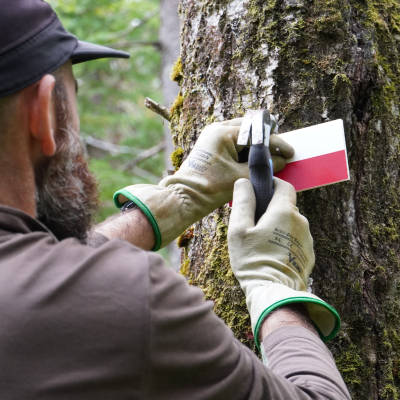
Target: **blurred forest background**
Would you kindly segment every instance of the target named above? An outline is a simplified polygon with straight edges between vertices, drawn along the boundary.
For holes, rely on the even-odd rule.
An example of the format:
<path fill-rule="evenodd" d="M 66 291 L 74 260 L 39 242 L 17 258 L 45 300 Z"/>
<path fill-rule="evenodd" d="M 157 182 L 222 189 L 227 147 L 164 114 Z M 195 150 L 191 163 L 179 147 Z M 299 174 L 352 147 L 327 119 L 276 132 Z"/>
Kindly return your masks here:
<path fill-rule="evenodd" d="M 82 40 L 104 45 L 123 50 L 131 54 L 131 59 L 111 59 L 99 60 L 74 66 L 74 73 L 79 85 L 78 104 L 81 123 L 81 134 L 88 151 L 91 169 L 96 175 L 100 184 L 102 207 L 97 223 L 117 212 L 112 200 L 114 192 L 120 188 L 133 184 L 144 183 L 157 184 L 162 177 L 163 170 L 170 169 L 167 161 L 173 145 L 168 130 L 168 122 L 145 107 L 144 101 L 147 96 L 169 108 L 178 91 L 177 85 L 173 82 L 165 82 L 173 62 L 179 56 L 179 26 L 177 9 L 178 1 L 170 0 L 151 0 L 48 0 L 57 13 L 66 29 Z M 169 265 L 177 263 L 177 250 L 172 245 L 169 249 L 160 251 Z M 174 22 L 174 37 L 166 38 L 171 32 L 171 26 L 163 25 L 160 17 L 162 4 L 166 22 Z M 169 89 L 163 93 L 162 80 Z M 142 155 L 153 154 L 141 161 Z M 171 15 L 166 15 L 166 7 Z M 169 41 L 163 43 L 163 38 Z"/>

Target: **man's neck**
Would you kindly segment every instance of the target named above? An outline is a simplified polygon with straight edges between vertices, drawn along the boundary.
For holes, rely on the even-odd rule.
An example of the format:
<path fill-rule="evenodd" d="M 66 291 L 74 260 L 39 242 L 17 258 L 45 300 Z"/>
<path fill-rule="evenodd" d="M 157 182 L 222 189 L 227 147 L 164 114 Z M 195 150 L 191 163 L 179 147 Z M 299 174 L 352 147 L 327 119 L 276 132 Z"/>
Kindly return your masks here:
<path fill-rule="evenodd" d="M 0 163 L 0 204 L 18 209 L 26 213 L 34 218 L 36 217 L 36 193 L 34 173 L 30 168 L 26 168 L 22 165 L 15 163 L 11 164 L 4 161 Z"/>

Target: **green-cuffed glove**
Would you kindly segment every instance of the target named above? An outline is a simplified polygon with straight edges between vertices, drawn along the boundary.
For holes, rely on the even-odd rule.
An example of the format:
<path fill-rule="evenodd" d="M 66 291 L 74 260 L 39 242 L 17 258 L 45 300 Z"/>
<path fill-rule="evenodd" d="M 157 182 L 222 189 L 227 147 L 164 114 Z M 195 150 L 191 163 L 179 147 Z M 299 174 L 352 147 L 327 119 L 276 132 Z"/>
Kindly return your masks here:
<path fill-rule="evenodd" d="M 303 303 L 306 307 L 310 317 L 318 331 L 322 340 L 327 341 L 333 338 L 338 332 L 340 328 L 340 318 L 335 309 L 315 295 L 308 292 L 308 279 L 316 262 L 313 247 L 313 242 L 307 219 L 299 213 L 296 203 L 296 193 L 292 185 L 278 178 L 274 178 L 274 194 L 267 210 L 255 226 L 254 222 L 256 202 L 251 182 L 245 179 L 238 180 L 235 185 L 233 205 L 228 232 L 228 240 L 229 252 L 232 269 L 240 284 L 245 294 L 248 309 L 251 317 L 252 327 L 256 343 L 259 347 L 259 332 L 263 321 L 270 312 L 281 306 L 296 303 Z"/>
<path fill-rule="evenodd" d="M 164 179 L 157 185 L 142 184 L 130 186 L 116 192 L 114 199 L 116 205 L 120 208 L 129 200 L 133 201 L 147 216 L 155 232 L 156 243 L 153 249 L 155 251 L 171 242 L 190 226 L 221 206 L 232 200 L 234 182 L 240 178 L 249 176 L 248 163 L 238 163 L 238 154 L 244 147 L 237 145 L 237 139 L 243 118 L 228 121 L 219 123 L 214 123 L 204 129 L 189 156 L 175 174 Z M 277 172 L 285 167 L 285 159 L 291 158 L 294 154 L 293 148 L 285 142 L 277 135 L 271 135 L 270 148 L 274 163 L 274 168 Z"/>

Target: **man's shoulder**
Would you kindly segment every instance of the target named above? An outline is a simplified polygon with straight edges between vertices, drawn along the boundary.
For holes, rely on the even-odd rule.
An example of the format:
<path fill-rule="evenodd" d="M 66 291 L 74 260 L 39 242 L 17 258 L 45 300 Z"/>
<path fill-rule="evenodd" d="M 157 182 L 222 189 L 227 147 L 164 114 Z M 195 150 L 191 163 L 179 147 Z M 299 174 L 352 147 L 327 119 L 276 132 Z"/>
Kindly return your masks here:
<path fill-rule="evenodd" d="M 0 243 L 0 276 L 3 282 L 11 281 L 17 286 L 24 286 L 27 281 L 36 282 L 30 288 L 37 293 L 56 291 L 62 285 L 65 293 L 69 292 L 85 296 L 89 296 L 91 292 L 101 291 L 107 296 L 116 298 L 121 297 L 133 298 L 137 295 L 145 294 L 149 287 L 149 270 L 151 265 L 162 263 L 159 256 L 152 254 L 122 240 L 115 239 L 105 243 L 97 249 L 82 244 L 75 239 L 66 239 L 59 242 L 50 235 L 44 232 L 34 232 L 32 233 L 14 235 L 4 242 Z"/>
<path fill-rule="evenodd" d="M 15 235 L 0 243 L 0 312 L 2 316 L 0 355 L 4 358 L 12 354 L 21 354 L 17 358 L 19 371 L 33 381 L 38 378 L 40 385 L 45 376 L 53 385 L 60 376 L 69 378 L 60 385 L 77 376 L 75 371 L 80 371 L 79 381 L 84 383 L 87 378 L 89 389 L 95 380 L 100 387 L 105 382 L 111 387 L 123 385 L 125 391 L 139 390 L 143 377 L 142 367 L 146 362 L 146 354 L 148 347 L 150 303 L 150 279 L 149 272 L 152 256 L 146 252 L 121 240 L 113 240 L 96 249 L 85 246 L 72 238 L 58 242 L 48 233 L 35 232 Z"/>
<path fill-rule="evenodd" d="M 64 265 L 64 261 L 69 266 L 75 264 L 88 263 L 93 263 L 97 265 L 106 267 L 111 262 L 114 267 L 119 266 L 126 266 L 130 267 L 132 264 L 146 266 L 153 260 L 154 256 L 148 252 L 123 240 L 119 239 L 107 240 L 99 246 L 94 246 L 84 245 L 74 238 L 70 238 L 58 241 L 51 235 L 45 232 L 33 232 L 25 234 L 10 235 L 5 241 L 0 242 L 0 252 L 6 251 L 12 257 L 12 248 L 15 252 L 14 256 L 17 260 L 22 252 L 27 257 L 29 253 L 33 264 L 40 262 L 47 264 L 53 262 L 60 266 Z M 0 254 L 0 263 L 2 258 Z"/>

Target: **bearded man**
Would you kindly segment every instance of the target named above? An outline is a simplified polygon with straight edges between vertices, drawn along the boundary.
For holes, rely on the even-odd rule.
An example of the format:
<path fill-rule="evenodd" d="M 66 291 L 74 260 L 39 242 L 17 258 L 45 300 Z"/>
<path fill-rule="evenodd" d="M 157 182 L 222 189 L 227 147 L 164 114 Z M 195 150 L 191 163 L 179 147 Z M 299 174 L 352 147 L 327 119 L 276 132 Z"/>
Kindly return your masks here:
<path fill-rule="evenodd" d="M 51 7 L 42 0 L 0 0 L 0 393 L 1 400 L 43 399 L 86 399 L 350 399 L 330 353 L 321 340 L 327 340 L 337 334 L 340 324 L 336 311 L 322 300 L 307 292 L 307 279 L 314 265 L 314 254 L 308 224 L 295 207 L 295 192 L 291 185 L 276 179 L 274 196 L 267 211 L 254 226 L 255 196 L 248 178 L 248 164 L 238 162 L 238 154 L 243 147 L 236 145 L 241 119 L 214 124 L 204 130 L 188 159 L 177 173 L 155 185 L 135 185 L 118 191 L 114 199 L 123 212 L 91 230 L 92 219 L 99 205 L 95 181 L 88 168 L 79 137 L 79 119 L 76 106 L 76 83 L 72 70 L 73 64 L 105 57 L 130 57 L 126 53 L 79 41 L 64 29 Z M 201 290 L 189 286 L 184 278 L 164 266 L 161 257 L 151 252 L 169 243 L 189 226 L 231 199 L 235 182 L 235 196 L 229 232 L 229 249 L 233 271 L 246 295 L 256 341 L 269 364 L 268 368 L 251 352 L 235 339 L 227 326 L 212 313 L 212 304 L 204 302 Z M 285 250 L 268 243 L 277 226 L 302 254 L 297 271 L 290 265 Z M 284 168 L 286 158 L 293 156 L 293 149 L 273 134 L 270 144 L 275 151 L 274 168 Z"/>

